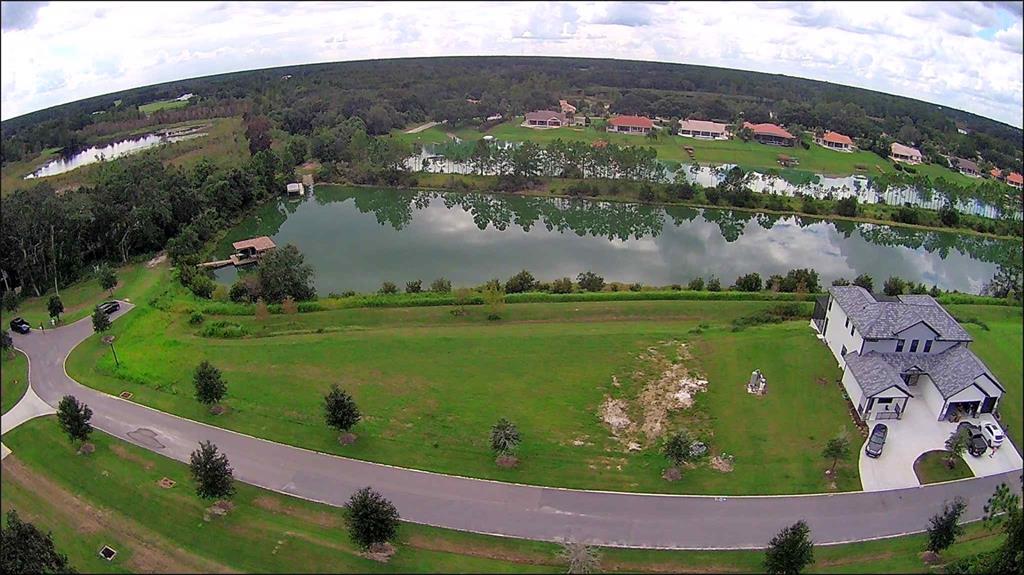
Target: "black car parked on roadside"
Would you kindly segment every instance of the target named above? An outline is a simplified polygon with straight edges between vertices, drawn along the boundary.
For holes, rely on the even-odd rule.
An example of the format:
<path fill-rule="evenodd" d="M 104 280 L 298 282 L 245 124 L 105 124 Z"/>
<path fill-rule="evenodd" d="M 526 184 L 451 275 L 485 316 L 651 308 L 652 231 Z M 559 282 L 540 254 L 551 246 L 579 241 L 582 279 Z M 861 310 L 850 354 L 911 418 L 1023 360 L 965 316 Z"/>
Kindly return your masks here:
<path fill-rule="evenodd" d="M 10 321 L 10 326 L 12 330 L 18 333 L 25 334 L 29 333 L 31 329 L 30 324 L 21 317 L 16 317 Z"/>

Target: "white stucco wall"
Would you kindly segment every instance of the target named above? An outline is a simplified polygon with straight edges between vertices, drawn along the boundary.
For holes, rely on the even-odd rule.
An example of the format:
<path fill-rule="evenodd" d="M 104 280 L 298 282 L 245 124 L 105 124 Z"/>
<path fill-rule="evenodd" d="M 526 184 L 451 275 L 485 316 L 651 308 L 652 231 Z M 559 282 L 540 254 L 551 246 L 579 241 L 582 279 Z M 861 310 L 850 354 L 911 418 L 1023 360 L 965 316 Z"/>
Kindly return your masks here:
<path fill-rule="evenodd" d="M 845 362 L 842 357 L 842 349 L 844 345 L 847 349 L 847 353 L 854 351 L 860 351 L 863 340 L 856 331 L 851 335 L 852 322 L 846 327 L 847 316 L 838 303 L 833 301 L 830 310 L 827 310 L 826 315 L 828 322 L 824 336 L 829 348 L 841 366 L 845 366 Z"/>
<path fill-rule="evenodd" d="M 842 380 L 842 383 L 845 390 L 854 406 L 860 407 L 866 403 L 863 393 L 855 378 L 850 370 L 845 370 Z"/>

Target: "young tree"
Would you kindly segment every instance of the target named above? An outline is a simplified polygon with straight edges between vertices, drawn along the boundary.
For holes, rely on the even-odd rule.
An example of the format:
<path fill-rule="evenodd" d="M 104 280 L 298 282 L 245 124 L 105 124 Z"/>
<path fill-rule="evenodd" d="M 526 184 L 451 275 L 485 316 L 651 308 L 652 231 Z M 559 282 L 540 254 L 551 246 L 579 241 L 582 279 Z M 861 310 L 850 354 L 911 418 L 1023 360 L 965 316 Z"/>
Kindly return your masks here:
<path fill-rule="evenodd" d="M 328 393 L 324 399 L 324 414 L 327 425 L 336 429 L 341 433 L 348 433 L 352 427 L 358 423 L 361 418 L 361 413 L 351 396 L 336 384 L 332 384 Z"/>
<path fill-rule="evenodd" d="M 945 502 L 941 512 L 935 515 L 930 519 L 927 531 L 928 537 L 927 550 L 937 554 L 951 546 L 963 532 L 963 527 L 959 525 L 959 520 L 966 507 L 966 502 L 961 498 L 957 497 L 951 502 Z"/>
<path fill-rule="evenodd" d="M 465 287 L 461 287 L 454 290 L 453 296 L 456 309 L 452 311 L 456 315 L 464 315 L 466 312 L 465 307 L 470 301 L 472 293 L 470 289 Z"/>
<path fill-rule="evenodd" d="M 495 287 L 489 284 L 482 294 L 485 306 L 488 312 L 488 320 L 499 320 L 504 309 L 505 301 L 505 291 L 499 287 Z"/>
<path fill-rule="evenodd" d="M 946 458 L 946 465 L 951 469 L 955 467 L 957 461 L 961 459 L 968 446 L 969 438 L 968 433 L 964 430 L 958 428 L 952 432 L 945 442 L 945 446 L 947 451 Z"/>
<path fill-rule="evenodd" d="M 397 293 L 397 286 L 392 282 L 388 281 L 384 281 L 381 288 L 377 291 L 382 295 L 392 295 Z"/>
<path fill-rule="evenodd" d="M 16 311 L 20 303 L 19 295 L 12 290 L 4 291 L 2 299 L 3 309 L 11 312 Z"/>
<path fill-rule="evenodd" d="M 430 287 L 430 291 L 434 293 L 445 294 L 452 292 L 452 283 L 447 279 L 442 277 L 437 279 L 432 282 Z"/>
<path fill-rule="evenodd" d="M 416 279 L 418 280 L 406 282 L 405 292 L 410 294 L 415 293 L 422 293 L 422 280 Z"/>
<path fill-rule="evenodd" d="M 396 536 L 399 525 L 400 516 L 396 508 L 391 502 L 369 487 L 364 487 L 354 493 L 345 506 L 346 514 L 346 521 L 352 541 L 363 549 L 368 549 L 388 542 Z"/>
<path fill-rule="evenodd" d="M 822 457 L 832 460 L 832 465 L 829 472 L 830 476 L 834 475 L 837 464 L 839 459 L 844 459 L 850 455 L 850 442 L 845 432 L 828 440 L 822 452 Z"/>
<path fill-rule="evenodd" d="M 810 530 L 807 524 L 802 520 L 783 529 L 770 540 L 768 549 L 765 554 L 764 565 L 766 572 L 773 575 L 782 575 L 797 574 L 813 562 L 813 544 L 810 539 Z"/>
<path fill-rule="evenodd" d="M 100 265 L 97 271 L 97 277 L 102 289 L 109 292 L 111 296 L 113 289 L 118 284 L 118 279 L 116 272 L 108 265 L 104 263 Z"/>
<path fill-rule="evenodd" d="M 517 427 L 511 422 L 505 418 L 501 418 L 491 429 L 491 447 L 497 456 L 509 456 L 515 453 L 515 451 L 521 439 Z"/>
<path fill-rule="evenodd" d="M 570 539 L 562 544 L 558 554 L 559 559 L 563 561 L 566 565 L 566 572 L 570 574 L 585 574 L 596 573 L 600 571 L 600 555 L 595 548 L 573 539 Z"/>
<path fill-rule="evenodd" d="M 715 292 L 721 291 L 721 284 L 719 279 L 715 276 L 711 276 L 708 280 L 706 284 L 706 288 L 708 291 Z"/>
<path fill-rule="evenodd" d="M 223 398 L 226 392 L 226 384 L 223 379 L 221 371 L 205 359 L 196 367 L 193 378 L 195 390 L 195 397 L 201 403 L 207 405 L 214 405 L 220 402 Z"/>
<path fill-rule="evenodd" d="M 192 453 L 190 459 L 190 470 L 196 485 L 196 494 L 203 499 L 230 498 L 236 490 L 233 484 L 233 471 L 225 454 L 218 452 L 218 448 L 209 441 L 202 441 L 199 448 Z"/>
<path fill-rule="evenodd" d="M 8 512 L 6 518 L 6 526 L 0 524 L 0 572 L 16 574 L 28 573 L 45 574 L 74 573 L 75 571 L 70 565 L 66 555 L 58 552 L 54 545 L 51 533 L 44 533 L 32 524 L 21 520 L 16 510 L 12 508 Z"/>
<path fill-rule="evenodd" d="M 691 291 L 703 291 L 705 286 L 704 281 L 702 277 L 697 277 L 689 281 L 687 289 Z"/>
<path fill-rule="evenodd" d="M 567 277 L 559 279 L 552 282 L 550 292 L 555 294 L 567 294 L 573 292 L 573 283 L 571 279 Z"/>
<path fill-rule="evenodd" d="M 286 314 L 294 314 L 298 313 L 298 307 L 297 303 L 294 298 L 290 296 L 286 296 L 282 302 L 281 305 L 282 312 Z"/>
<path fill-rule="evenodd" d="M 257 277 L 261 296 L 270 303 L 281 303 L 287 295 L 298 301 L 304 301 L 312 299 L 315 295 L 315 290 L 312 284 L 314 270 L 309 264 L 305 263 L 304 256 L 294 245 L 290 244 L 283 247 L 274 249 L 262 256 L 257 272 Z"/>
<path fill-rule="evenodd" d="M 689 459 L 692 440 L 688 433 L 684 429 L 670 435 L 662 447 L 662 454 L 678 469 Z"/>
<path fill-rule="evenodd" d="M 505 293 L 522 293 L 536 290 L 538 282 L 530 272 L 524 269 L 511 277 L 505 284 Z"/>
<path fill-rule="evenodd" d="M 101 333 L 107 331 L 110 327 L 111 323 L 109 317 L 97 305 L 92 315 L 92 324 L 95 333 Z"/>
<path fill-rule="evenodd" d="M 990 527 L 997 525 L 1015 511 L 1020 511 L 1021 507 L 1021 497 L 1012 491 L 1007 484 L 1001 483 L 997 487 L 994 493 L 988 500 L 984 508 L 985 513 L 984 520 L 985 524 Z"/>
<path fill-rule="evenodd" d="M 60 426 L 72 442 L 77 441 L 86 441 L 93 430 L 90 422 L 92 413 L 91 409 L 85 404 L 80 402 L 74 396 L 66 395 L 60 400 L 57 411 L 57 417 Z"/>
<path fill-rule="evenodd" d="M 758 273 L 755 272 L 738 277 L 735 284 L 737 290 L 747 292 L 757 292 L 762 290 L 762 279 Z"/>
<path fill-rule="evenodd" d="M 59 323 L 60 316 L 64 311 L 64 306 L 60 297 L 56 295 L 51 295 L 47 303 L 49 317 L 56 319 Z"/>

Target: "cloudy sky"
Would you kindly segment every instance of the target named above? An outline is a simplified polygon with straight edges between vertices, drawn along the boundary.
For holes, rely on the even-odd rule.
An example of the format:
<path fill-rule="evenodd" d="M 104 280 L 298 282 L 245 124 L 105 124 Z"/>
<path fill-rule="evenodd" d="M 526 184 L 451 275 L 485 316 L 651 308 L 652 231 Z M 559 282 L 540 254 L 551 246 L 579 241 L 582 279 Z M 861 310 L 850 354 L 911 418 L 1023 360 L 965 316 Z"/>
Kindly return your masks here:
<path fill-rule="evenodd" d="M 374 58 L 480 54 L 586 56 L 688 63 L 779 73 L 880 90 L 963 109 L 1020 127 L 1024 124 L 1023 2 L 921 3 L 796 3 L 468 2 L 231 3 L 2 2 L 2 119 L 63 103 L 128 88 L 203 75 L 283 65 Z"/>

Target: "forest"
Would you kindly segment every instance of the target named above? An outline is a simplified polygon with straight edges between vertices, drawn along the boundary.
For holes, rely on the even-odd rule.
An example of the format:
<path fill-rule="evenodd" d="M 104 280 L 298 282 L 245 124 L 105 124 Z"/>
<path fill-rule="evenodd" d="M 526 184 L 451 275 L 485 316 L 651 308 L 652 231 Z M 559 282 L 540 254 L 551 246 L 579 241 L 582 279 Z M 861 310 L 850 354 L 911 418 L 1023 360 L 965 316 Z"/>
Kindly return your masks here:
<path fill-rule="evenodd" d="M 287 133 L 306 136 L 337 128 L 352 118 L 360 118 L 368 135 L 382 135 L 394 128 L 428 120 L 447 121 L 455 127 L 497 113 L 508 115 L 555 106 L 559 98 L 569 99 L 583 113 L 611 112 L 675 118 L 697 117 L 732 122 L 742 118 L 754 122 L 769 121 L 811 129 L 827 128 L 851 135 L 864 149 L 881 149 L 894 139 L 920 147 L 928 157 L 944 153 L 982 160 L 1003 169 L 1022 170 L 1022 130 L 977 115 L 903 97 L 829 83 L 777 75 L 692 65 L 597 59 L 530 57 L 446 57 L 345 62 L 284 67 L 187 79 L 95 97 L 27 114 L 3 122 L 2 163 L 30 158 L 45 148 L 75 149 L 103 134 L 160 123 L 221 116 L 228 112 L 250 112 L 265 115 Z M 198 95 L 188 107 L 145 115 L 136 106 L 156 100 L 176 97 L 186 92 Z"/>

